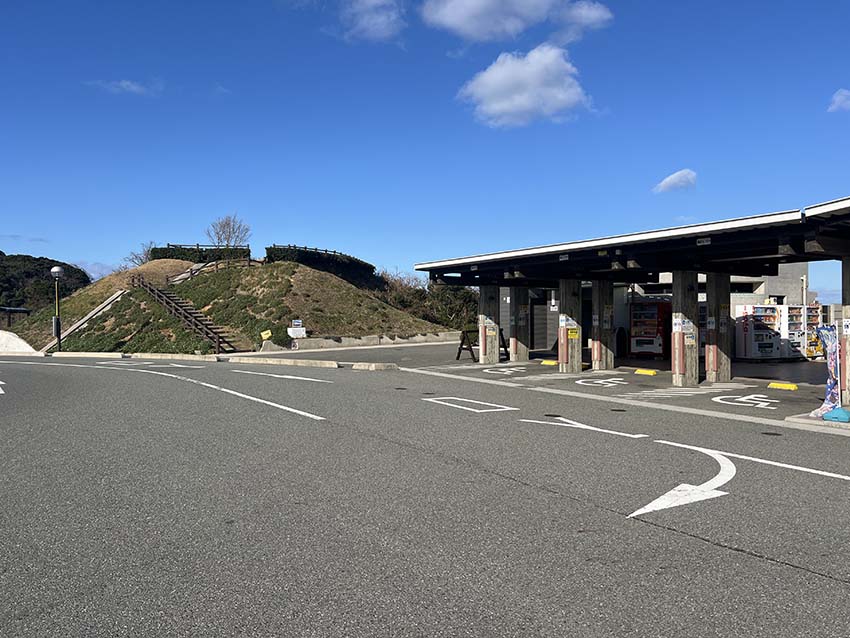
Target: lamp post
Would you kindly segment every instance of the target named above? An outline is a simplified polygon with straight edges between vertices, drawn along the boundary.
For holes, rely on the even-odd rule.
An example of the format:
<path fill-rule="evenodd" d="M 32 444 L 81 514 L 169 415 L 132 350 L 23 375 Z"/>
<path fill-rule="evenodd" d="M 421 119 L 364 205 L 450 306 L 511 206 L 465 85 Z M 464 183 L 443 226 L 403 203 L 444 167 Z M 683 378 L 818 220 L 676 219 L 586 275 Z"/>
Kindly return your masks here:
<path fill-rule="evenodd" d="M 55 314 L 53 318 L 53 334 L 57 341 L 57 351 L 61 351 L 61 320 L 60 309 L 59 286 L 59 280 L 64 274 L 64 269 L 60 266 L 55 266 L 49 270 L 54 279 L 55 287 Z"/>

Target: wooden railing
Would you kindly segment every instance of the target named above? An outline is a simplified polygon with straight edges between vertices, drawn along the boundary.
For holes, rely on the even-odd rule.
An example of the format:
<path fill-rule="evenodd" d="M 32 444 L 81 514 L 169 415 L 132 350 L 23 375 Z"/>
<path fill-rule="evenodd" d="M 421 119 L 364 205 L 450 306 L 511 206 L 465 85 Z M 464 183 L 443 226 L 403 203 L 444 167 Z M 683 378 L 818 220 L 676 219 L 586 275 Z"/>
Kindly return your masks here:
<path fill-rule="evenodd" d="M 151 284 L 141 275 L 136 274 L 131 276 L 130 281 L 131 285 L 141 288 L 147 292 L 171 314 L 179 319 L 197 334 L 211 342 L 215 348 L 216 354 L 221 354 L 223 345 L 230 351 L 235 351 L 236 347 L 214 327 L 211 322 L 198 311 L 191 312 L 177 302 L 176 296 Z"/>

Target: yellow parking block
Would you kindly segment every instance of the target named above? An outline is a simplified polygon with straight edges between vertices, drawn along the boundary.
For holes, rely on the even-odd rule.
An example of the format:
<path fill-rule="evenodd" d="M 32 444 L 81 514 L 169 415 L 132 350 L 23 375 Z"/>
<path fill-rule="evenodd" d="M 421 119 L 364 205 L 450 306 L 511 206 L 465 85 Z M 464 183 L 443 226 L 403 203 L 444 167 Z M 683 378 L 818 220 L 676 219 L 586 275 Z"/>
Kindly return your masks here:
<path fill-rule="evenodd" d="M 652 376 L 656 376 L 658 371 L 657 370 L 647 369 L 636 369 L 634 373 L 638 375 Z"/>
<path fill-rule="evenodd" d="M 786 390 L 790 391 L 794 391 L 798 390 L 798 385 L 793 383 L 777 382 L 772 382 L 768 384 L 768 388 L 773 389 Z"/>
<path fill-rule="evenodd" d="M 545 359 L 541 361 L 541 365 L 545 365 L 552 366 L 558 365 L 558 361 L 556 360 L 549 360 Z"/>

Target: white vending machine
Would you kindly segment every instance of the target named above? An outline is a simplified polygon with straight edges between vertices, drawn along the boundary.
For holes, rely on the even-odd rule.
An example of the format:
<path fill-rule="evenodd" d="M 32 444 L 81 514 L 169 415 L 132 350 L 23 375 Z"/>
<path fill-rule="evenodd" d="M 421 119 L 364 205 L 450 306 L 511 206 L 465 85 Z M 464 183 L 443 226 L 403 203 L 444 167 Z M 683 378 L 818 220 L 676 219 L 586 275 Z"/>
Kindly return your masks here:
<path fill-rule="evenodd" d="M 786 359 L 805 358 L 806 346 L 806 327 L 805 306 L 799 305 L 785 305 L 777 307 L 780 313 L 781 329 L 780 357 Z"/>
<path fill-rule="evenodd" d="M 736 358 L 741 359 L 762 360 L 777 359 L 781 358 L 781 344 L 782 322 L 780 307 L 776 305 L 737 305 L 735 314 L 736 330 Z"/>

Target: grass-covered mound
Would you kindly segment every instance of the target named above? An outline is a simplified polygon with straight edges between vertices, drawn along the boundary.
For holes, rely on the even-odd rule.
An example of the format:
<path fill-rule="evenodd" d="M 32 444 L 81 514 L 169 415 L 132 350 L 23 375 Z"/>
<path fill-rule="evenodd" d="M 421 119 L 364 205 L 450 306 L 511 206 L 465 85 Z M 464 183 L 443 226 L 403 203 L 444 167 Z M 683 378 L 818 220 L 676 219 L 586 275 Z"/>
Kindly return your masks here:
<path fill-rule="evenodd" d="M 191 280 L 172 287 L 174 293 L 189 300 L 217 324 L 230 327 L 256 345 L 261 343 L 260 332 L 271 329 L 273 342 L 283 345 L 290 343 L 286 330 L 292 319 L 300 319 L 313 336 L 360 336 L 378 334 L 389 334 L 405 336 L 445 329 L 440 326 L 414 317 L 379 300 L 374 292 L 356 287 L 334 275 L 290 262 L 279 262 L 258 267 L 229 269 L 203 274 Z"/>
<path fill-rule="evenodd" d="M 92 320 L 83 328 L 63 341 L 63 351 L 121 352 L 199 353 L 206 354 L 214 351 L 210 343 L 184 327 L 181 321 L 171 315 L 143 289 L 132 289 L 107 311 Z"/>
<path fill-rule="evenodd" d="M 142 274 L 155 285 L 164 285 L 166 276 L 171 276 L 183 272 L 191 266 L 190 262 L 175 260 L 155 260 L 137 268 L 109 275 L 61 300 L 62 323 L 65 330 L 104 301 L 115 292 L 122 289 L 130 289 L 129 278 L 134 274 Z M 38 350 L 48 344 L 52 338 L 52 324 L 53 306 L 46 306 L 29 317 L 14 324 L 13 331 Z"/>

